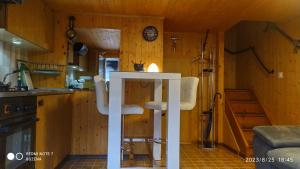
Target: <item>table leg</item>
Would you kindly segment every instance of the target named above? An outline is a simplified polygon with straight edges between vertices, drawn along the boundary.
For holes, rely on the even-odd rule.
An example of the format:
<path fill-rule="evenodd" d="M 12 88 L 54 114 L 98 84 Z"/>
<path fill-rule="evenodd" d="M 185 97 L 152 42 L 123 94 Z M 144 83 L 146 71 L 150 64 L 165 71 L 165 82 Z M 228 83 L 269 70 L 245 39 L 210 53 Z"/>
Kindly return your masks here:
<path fill-rule="evenodd" d="M 109 114 L 108 119 L 109 117 L 108 128 L 108 154 L 107 165 L 107 169 L 118 169 L 121 167 L 120 164 L 120 156 L 121 148 L 120 150 L 121 144 L 121 115 L 122 95 L 122 84 L 123 84 L 121 79 L 110 79 L 110 83 L 109 110 Z"/>
<path fill-rule="evenodd" d="M 180 80 L 169 80 L 168 90 L 168 94 L 167 121 L 167 168 L 170 169 L 179 169 L 180 161 Z"/>
<path fill-rule="evenodd" d="M 154 128 L 153 139 L 161 139 L 161 121 L 162 111 L 160 110 L 154 110 Z M 162 80 L 155 80 L 154 97 L 154 101 L 157 102 L 162 102 Z M 161 160 L 161 144 L 155 143 L 154 141 L 153 146 L 153 159 L 156 160 Z"/>

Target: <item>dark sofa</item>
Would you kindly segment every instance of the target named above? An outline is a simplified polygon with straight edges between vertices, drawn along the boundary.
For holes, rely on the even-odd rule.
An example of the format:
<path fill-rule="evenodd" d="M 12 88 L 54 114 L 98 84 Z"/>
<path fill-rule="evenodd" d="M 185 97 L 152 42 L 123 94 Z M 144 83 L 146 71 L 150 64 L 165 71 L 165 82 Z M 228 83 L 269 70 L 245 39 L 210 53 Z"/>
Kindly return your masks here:
<path fill-rule="evenodd" d="M 253 147 L 255 160 L 257 169 L 300 169 L 300 126 L 258 126 L 253 129 L 254 133 Z"/>

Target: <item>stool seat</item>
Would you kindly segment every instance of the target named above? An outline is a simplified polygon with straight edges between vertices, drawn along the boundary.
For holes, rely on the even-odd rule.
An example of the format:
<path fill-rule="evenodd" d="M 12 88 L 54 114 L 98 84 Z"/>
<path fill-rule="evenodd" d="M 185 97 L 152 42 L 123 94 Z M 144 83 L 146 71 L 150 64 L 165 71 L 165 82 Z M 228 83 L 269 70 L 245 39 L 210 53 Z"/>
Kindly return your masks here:
<path fill-rule="evenodd" d="M 195 77 L 183 77 L 181 78 L 181 82 L 180 105 L 180 110 L 191 110 L 195 107 L 196 103 L 197 95 L 197 91 L 199 80 L 199 78 Z M 148 109 L 155 110 L 159 110 L 163 111 L 167 110 L 167 102 L 161 102 L 149 101 L 144 104 L 144 107 Z"/>
<path fill-rule="evenodd" d="M 95 87 L 96 91 L 96 96 L 97 108 L 100 114 L 105 115 L 109 115 L 108 95 L 106 88 L 105 80 L 99 76 L 94 76 Z M 122 114 L 126 115 L 135 114 L 143 114 L 144 110 L 141 106 L 132 104 L 125 104 L 123 105 L 122 106 Z"/>

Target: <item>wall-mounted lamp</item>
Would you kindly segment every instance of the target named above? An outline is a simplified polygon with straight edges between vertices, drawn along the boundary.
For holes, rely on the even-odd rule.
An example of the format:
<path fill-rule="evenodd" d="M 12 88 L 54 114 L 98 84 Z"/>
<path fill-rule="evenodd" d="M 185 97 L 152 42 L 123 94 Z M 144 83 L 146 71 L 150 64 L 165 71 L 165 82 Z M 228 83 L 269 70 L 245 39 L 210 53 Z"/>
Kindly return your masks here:
<path fill-rule="evenodd" d="M 148 72 L 159 72 L 159 68 L 158 67 L 155 63 L 152 63 L 148 66 L 147 71 Z"/>

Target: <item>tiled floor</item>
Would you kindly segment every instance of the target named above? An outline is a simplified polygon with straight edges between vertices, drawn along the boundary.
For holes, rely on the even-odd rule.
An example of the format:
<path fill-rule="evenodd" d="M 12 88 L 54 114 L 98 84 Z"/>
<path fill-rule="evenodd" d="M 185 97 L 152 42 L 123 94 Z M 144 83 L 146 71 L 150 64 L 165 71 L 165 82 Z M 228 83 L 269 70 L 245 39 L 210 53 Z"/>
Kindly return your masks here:
<path fill-rule="evenodd" d="M 212 150 L 206 150 L 200 149 L 195 145 L 181 145 L 181 169 L 254 169 L 255 165 L 252 163 L 246 163 L 241 157 L 221 146 L 219 146 Z M 64 169 L 106 169 L 106 160 L 102 159 L 87 159 L 85 160 L 72 160 L 67 162 L 63 168 Z M 125 161 L 122 163 L 123 167 L 147 167 L 158 166 L 165 167 L 165 157 L 161 162 L 157 162 L 153 164 L 150 160 L 145 160 Z"/>

